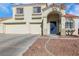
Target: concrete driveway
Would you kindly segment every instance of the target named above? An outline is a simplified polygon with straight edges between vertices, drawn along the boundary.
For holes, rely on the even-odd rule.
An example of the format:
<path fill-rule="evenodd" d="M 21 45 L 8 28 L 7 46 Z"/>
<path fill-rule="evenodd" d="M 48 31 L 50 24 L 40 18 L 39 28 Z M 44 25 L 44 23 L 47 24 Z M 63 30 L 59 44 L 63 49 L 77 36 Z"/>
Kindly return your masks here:
<path fill-rule="evenodd" d="M 12 34 L 0 34 L 0 56 L 19 56 L 23 54 L 21 53 L 23 53 L 36 41 L 39 36 L 40 35 L 36 35 L 24 34 L 26 35 L 22 34 L 24 35 Z"/>

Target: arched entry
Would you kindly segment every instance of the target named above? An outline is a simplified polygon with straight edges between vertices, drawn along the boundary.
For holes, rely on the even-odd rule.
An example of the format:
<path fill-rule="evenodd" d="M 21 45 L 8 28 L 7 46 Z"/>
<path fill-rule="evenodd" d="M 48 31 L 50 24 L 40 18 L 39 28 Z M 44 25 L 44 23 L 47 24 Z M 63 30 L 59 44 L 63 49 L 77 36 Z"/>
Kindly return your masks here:
<path fill-rule="evenodd" d="M 60 30 L 61 18 L 61 14 L 59 12 L 55 11 L 54 11 L 50 13 L 49 13 L 47 17 L 47 22 L 50 23 L 50 34 L 60 34 Z"/>

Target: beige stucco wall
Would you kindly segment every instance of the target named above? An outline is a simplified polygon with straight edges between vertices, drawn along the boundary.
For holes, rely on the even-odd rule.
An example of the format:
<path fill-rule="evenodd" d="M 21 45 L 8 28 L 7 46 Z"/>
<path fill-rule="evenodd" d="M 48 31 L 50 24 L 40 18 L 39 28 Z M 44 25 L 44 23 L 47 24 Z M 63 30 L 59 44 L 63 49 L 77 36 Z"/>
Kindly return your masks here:
<path fill-rule="evenodd" d="M 75 24 L 74 30 L 76 31 L 72 34 L 74 35 L 78 35 L 78 25 L 79 19 L 74 19 L 75 23 L 74 26 Z"/>
<path fill-rule="evenodd" d="M 24 20 L 28 21 L 27 22 L 30 21 L 34 21 L 30 19 L 32 19 L 32 14 L 34 14 L 33 11 L 33 7 L 40 6 L 41 8 L 41 10 L 46 7 L 46 4 L 38 4 L 36 5 L 30 5 L 20 6 L 22 5 L 13 7 L 13 18 L 15 18 L 16 12 L 16 8 L 20 8 L 18 7 L 24 8 Z M 39 16 L 34 16 L 37 17 Z M 42 15 L 42 12 L 41 13 Z M 28 20 L 28 19 L 29 19 L 30 20 Z M 21 20 L 20 19 L 20 21 L 21 21 Z"/>

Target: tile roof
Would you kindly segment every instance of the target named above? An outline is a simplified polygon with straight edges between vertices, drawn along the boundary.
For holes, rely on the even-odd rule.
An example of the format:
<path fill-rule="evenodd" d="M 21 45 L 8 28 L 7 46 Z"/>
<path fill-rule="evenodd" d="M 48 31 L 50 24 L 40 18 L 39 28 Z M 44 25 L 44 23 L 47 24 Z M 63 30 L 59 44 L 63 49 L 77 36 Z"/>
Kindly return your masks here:
<path fill-rule="evenodd" d="M 64 17 L 69 18 L 79 18 L 79 16 L 78 16 L 71 14 L 65 14 Z"/>

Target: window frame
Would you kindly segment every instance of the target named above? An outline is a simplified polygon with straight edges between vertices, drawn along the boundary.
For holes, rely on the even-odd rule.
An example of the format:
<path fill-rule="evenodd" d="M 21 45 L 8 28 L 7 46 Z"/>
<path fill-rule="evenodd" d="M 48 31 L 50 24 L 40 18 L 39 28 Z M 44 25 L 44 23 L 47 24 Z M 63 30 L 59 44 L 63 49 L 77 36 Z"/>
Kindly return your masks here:
<path fill-rule="evenodd" d="M 37 13 L 41 13 L 41 7 L 42 6 L 34 6 L 33 8 L 33 12 L 34 14 Z M 38 11 L 39 9 L 40 11 Z"/>
<path fill-rule="evenodd" d="M 69 28 L 70 29 L 74 28 L 74 20 L 70 18 L 68 18 L 65 23 L 65 28 Z"/>
<path fill-rule="evenodd" d="M 20 7 L 16 8 L 16 14 L 24 14 L 24 9 L 25 8 Z"/>

